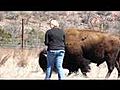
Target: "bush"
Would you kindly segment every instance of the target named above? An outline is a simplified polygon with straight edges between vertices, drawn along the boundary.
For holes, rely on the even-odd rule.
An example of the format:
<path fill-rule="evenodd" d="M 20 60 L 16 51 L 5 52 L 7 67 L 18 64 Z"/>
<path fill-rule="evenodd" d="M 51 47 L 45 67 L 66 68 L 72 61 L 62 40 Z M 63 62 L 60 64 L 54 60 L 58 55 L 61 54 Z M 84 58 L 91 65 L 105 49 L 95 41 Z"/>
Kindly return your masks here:
<path fill-rule="evenodd" d="M 10 42 L 11 42 L 12 35 L 8 32 L 4 31 L 6 30 L 0 29 L 0 41 L 1 43 L 6 44 Z"/>
<path fill-rule="evenodd" d="M 39 31 L 38 34 L 38 39 L 40 39 L 40 42 L 43 43 L 44 43 L 44 41 L 45 33 L 43 31 Z"/>
<path fill-rule="evenodd" d="M 12 20 L 16 20 L 18 17 L 19 16 L 15 13 L 10 13 L 6 15 L 5 18 L 10 20 L 14 19 Z"/>

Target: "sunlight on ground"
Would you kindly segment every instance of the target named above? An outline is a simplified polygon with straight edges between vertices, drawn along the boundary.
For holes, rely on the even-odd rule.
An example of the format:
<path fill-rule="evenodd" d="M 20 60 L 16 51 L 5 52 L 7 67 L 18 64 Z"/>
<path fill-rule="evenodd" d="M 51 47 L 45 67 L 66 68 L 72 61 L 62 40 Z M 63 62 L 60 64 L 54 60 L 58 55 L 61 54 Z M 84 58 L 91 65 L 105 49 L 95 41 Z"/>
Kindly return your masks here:
<path fill-rule="evenodd" d="M 22 57 L 21 55 L 21 51 L 20 51 L 17 49 L 1 49 L 0 52 L 0 60 L 1 58 L 0 62 L 2 62 L 2 65 L 0 67 L 0 79 L 3 80 L 3 79 L 8 80 L 14 79 L 17 80 L 44 80 L 45 76 L 45 72 L 44 74 L 43 72 L 39 65 L 38 60 L 39 59 L 38 55 L 40 51 L 40 50 L 35 49 L 33 50 L 24 50 L 22 53 Z M 111 74 L 111 76 L 107 79 L 104 78 L 107 72 L 107 67 L 105 62 L 102 64 L 98 67 L 97 68 L 96 64 L 92 63 L 90 64 L 91 70 L 88 74 L 87 72 L 88 78 L 85 78 L 82 74 L 79 68 L 79 72 L 75 73 L 73 73 L 69 76 L 67 76 L 68 72 L 68 70 L 66 69 L 64 69 L 66 77 L 65 76 L 65 80 L 120 80 L 118 79 L 117 78 L 117 73 L 118 75 L 116 68 L 114 70 Z M 57 74 L 53 72 L 51 78 L 51 80 L 58 80 L 58 76 Z M 2 61 L 4 56 L 8 54 L 10 54 L 10 57 L 3 62 Z M 25 62 L 25 66 L 23 65 L 23 66 L 19 66 L 18 63 L 21 63 L 24 62 L 23 64 L 24 64 Z M 20 61 L 23 60 L 22 62 Z"/>

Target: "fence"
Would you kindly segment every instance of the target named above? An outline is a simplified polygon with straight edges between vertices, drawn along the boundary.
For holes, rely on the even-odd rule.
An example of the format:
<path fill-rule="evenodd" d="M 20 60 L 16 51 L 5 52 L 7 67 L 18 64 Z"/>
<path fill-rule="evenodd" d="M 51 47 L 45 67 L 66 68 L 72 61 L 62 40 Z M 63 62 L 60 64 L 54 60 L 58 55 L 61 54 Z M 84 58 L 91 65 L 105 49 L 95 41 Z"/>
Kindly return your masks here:
<path fill-rule="evenodd" d="M 43 44 L 44 40 L 44 32 L 35 30 L 35 29 L 30 30 L 26 31 L 24 29 L 24 19 L 22 19 L 22 21 L 21 25 L 19 29 L 18 28 L 16 29 L 10 30 L 12 31 L 6 30 L 1 29 L 0 32 L 0 47 L 9 47 L 13 48 L 11 47 L 24 48 L 39 48 L 44 46 L 44 42 Z"/>

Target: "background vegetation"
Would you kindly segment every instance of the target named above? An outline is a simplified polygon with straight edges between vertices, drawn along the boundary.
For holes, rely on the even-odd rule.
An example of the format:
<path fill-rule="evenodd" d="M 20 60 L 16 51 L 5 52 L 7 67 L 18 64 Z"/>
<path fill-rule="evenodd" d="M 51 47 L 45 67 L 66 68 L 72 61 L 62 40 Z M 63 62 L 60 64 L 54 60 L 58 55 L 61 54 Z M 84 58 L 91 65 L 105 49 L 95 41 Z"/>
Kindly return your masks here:
<path fill-rule="evenodd" d="M 117 35 L 119 35 L 120 33 L 120 11 L 0 11 L 0 46 L 3 47 L 21 47 L 21 37 L 22 23 L 22 19 L 24 19 L 24 47 L 28 48 L 32 48 L 43 47 L 44 45 L 44 36 L 45 32 L 49 29 L 48 22 L 51 18 L 54 18 L 58 20 L 60 24 L 60 27 L 64 29 L 73 27 L 74 28 L 86 29 L 99 30 L 116 34 Z"/>

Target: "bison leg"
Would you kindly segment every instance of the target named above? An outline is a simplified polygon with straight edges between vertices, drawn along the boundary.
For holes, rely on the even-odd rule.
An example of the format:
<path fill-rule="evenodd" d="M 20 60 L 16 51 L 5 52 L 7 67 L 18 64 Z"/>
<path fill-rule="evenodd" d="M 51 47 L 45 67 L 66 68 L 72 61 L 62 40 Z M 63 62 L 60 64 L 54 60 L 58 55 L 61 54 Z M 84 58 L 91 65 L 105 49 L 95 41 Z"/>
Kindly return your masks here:
<path fill-rule="evenodd" d="M 117 56 L 115 65 L 117 69 L 118 73 L 118 78 L 120 78 L 120 57 L 119 59 L 120 55 L 120 51 L 119 51 Z"/>
<path fill-rule="evenodd" d="M 68 67 L 69 72 L 67 76 L 71 75 L 73 73 L 77 73 L 79 68 L 79 66 L 78 68 L 76 64 L 75 66 L 73 62 L 70 66 L 69 64 L 69 69 Z"/>
<path fill-rule="evenodd" d="M 88 77 L 86 73 L 88 72 L 82 72 L 82 73 L 85 78 L 89 78 Z"/>
<path fill-rule="evenodd" d="M 118 78 L 120 78 L 120 66 L 118 61 L 116 61 L 116 66 L 118 73 Z"/>
<path fill-rule="evenodd" d="M 87 74 L 86 73 L 90 71 L 90 65 L 89 67 L 90 62 L 91 61 L 87 59 L 82 57 L 83 58 L 79 57 L 77 58 L 76 58 L 79 66 L 83 75 L 85 76 L 83 77 L 87 77 Z"/>
<path fill-rule="evenodd" d="M 109 78 L 115 66 L 115 60 L 108 59 L 106 62 L 108 67 L 108 71 L 105 77 L 105 78 Z"/>
<path fill-rule="evenodd" d="M 109 78 L 114 68 L 115 67 L 110 67 L 110 69 L 108 69 L 108 71 L 105 77 L 105 78 Z"/>
<path fill-rule="evenodd" d="M 70 71 L 69 72 L 67 76 L 69 76 L 74 72 L 72 71 Z M 74 71 L 76 74 L 77 72 L 78 71 Z"/>
<path fill-rule="evenodd" d="M 109 78 L 113 70 L 116 65 L 116 60 L 118 55 L 118 51 L 114 51 L 116 50 L 110 52 L 106 52 L 105 55 L 105 60 L 107 64 L 108 68 L 108 71 L 105 78 Z"/>
<path fill-rule="evenodd" d="M 106 54 L 106 59 L 105 57 L 107 64 L 108 68 L 108 72 L 106 76 L 106 78 L 108 78 L 112 72 L 115 66 L 117 68 L 118 72 L 118 78 L 120 76 L 120 72 L 119 59 L 118 60 L 119 54 L 119 50 L 115 51 L 117 52 L 107 53 Z"/>
<path fill-rule="evenodd" d="M 67 76 L 70 76 L 72 73 L 73 72 L 69 72 Z"/>

